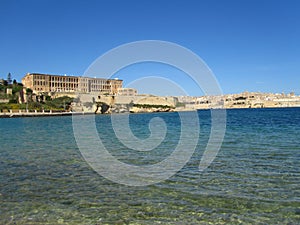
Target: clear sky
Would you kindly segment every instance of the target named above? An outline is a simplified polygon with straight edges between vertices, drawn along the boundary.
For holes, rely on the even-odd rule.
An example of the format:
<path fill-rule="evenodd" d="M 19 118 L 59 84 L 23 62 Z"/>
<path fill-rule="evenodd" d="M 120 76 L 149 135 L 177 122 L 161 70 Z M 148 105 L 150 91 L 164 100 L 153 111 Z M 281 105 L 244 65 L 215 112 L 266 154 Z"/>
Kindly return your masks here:
<path fill-rule="evenodd" d="M 28 0 L 24 1 L 10 0 L 0 0 L 0 77 L 6 78 L 9 71 L 18 82 L 28 72 L 82 75 L 88 67 L 95 59 L 109 50 L 125 43 L 142 40 L 161 40 L 174 42 L 191 50 L 200 56 L 212 70 L 217 78 L 224 93 L 236 93 L 244 91 L 277 92 L 283 92 L 287 93 L 293 91 L 300 95 L 300 0 L 206 0 L 184 0 L 180 1 L 172 0 L 125 0 L 90 0 L 84 1 L 68 0 Z M 133 77 L 146 72 L 150 75 L 158 75 L 164 73 L 171 77 L 172 70 L 161 70 L 157 67 L 146 66 L 129 71 Z M 191 86 L 191 95 L 199 95 L 196 89 Z M 183 78 L 182 83 L 187 82 Z"/>

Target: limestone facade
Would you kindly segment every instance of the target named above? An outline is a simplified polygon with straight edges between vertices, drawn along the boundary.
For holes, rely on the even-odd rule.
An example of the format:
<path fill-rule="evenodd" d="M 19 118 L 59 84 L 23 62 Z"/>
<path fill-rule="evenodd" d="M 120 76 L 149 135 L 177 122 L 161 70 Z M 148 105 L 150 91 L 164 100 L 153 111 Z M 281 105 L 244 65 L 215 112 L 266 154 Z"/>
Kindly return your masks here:
<path fill-rule="evenodd" d="M 100 93 L 112 95 L 110 94 L 116 94 L 118 89 L 123 87 L 122 86 L 123 81 L 118 79 L 114 79 L 94 78 L 77 76 L 57 75 L 44 74 L 34 73 L 28 73 L 22 78 L 22 83 L 24 87 L 32 89 L 34 93 L 38 94 L 48 92 L 56 92 L 73 93 L 77 92 L 84 93 Z"/>
<path fill-rule="evenodd" d="M 232 108 L 261 108 L 284 107 L 300 107 L 300 96 L 296 96 L 294 93 L 284 94 L 275 93 L 277 94 L 270 93 L 250 92 L 245 92 L 237 94 L 231 94 L 216 96 L 210 96 L 192 97 L 188 96 L 180 101 L 185 103 L 187 108 L 188 107 L 195 109 L 225 108 L 229 109 Z"/>
<path fill-rule="evenodd" d="M 136 96 L 137 94 L 137 90 L 133 88 L 119 88 L 117 94 L 117 95 L 126 96 Z"/>

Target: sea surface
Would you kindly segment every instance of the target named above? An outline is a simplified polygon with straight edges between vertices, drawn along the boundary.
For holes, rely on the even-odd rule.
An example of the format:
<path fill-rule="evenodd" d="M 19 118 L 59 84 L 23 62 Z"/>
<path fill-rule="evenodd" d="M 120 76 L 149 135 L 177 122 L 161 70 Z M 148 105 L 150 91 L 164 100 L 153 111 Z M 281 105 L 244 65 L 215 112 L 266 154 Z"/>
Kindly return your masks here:
<path fill-rule="evenodd" d="M 211 116 L 209 110 L 198 111 L 200 126 L 199 142 L 191 159 L 177 174 L 162 182 L 148 186 L 132 187 L 112 182 L 96 173 L 83 158 L 74 138 L 72 123 L 72 117 L 6 118 L 0 119 L 0 224 L 300 224 L 300 108 L 279 108 L 277 109 L 239 109 L 227 110 L 227 123 L 226 134 L 221 149 L 211 165 L 201 173 L 198 168 L 200 160 L 208 141 L 211 127 Z M 147 138 L 149 134 L 149 120 L 154 117 L 161 117 L 167 125 L 167 133 L 162 144 L 152 151 L 138 152 L 123 146 L 113 132 L 110 115 L 95 115 L 95 123 L 100 137 L 111 154 L 125 163 L 140 165 L 157 163 L 172 153 L 178 142 L 180 135 L 180 119 L 177 113 L 155 113 L 153 114 L 130 114 L 130 124 L 132 132 L 139 138 Z"/>

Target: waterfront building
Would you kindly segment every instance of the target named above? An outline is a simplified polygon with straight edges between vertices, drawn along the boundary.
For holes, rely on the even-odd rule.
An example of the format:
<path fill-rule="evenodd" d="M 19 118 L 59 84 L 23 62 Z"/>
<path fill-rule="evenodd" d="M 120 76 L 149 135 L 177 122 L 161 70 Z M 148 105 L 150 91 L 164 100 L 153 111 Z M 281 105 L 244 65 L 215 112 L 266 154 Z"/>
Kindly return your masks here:
<path fill-rule="evenodd" d="M 12 95 L 13 94 L 12 89 L 13 88 L 7 88 L 6 91 L 7 96 L 8 95 Z"/>
<path fill-rule="evenodd" d="M 117 95 L 126 96 L 136 96 L 137 94 L 137 90 L 133 88 L 119 88 L 117 94 Z"/>
<path fill-rule="evenodd" d="M 78 88 L 79 86 L 78 91 L 81 93 L 98 93 L 102 94 L 113 95 L 117 94 L 118 89 L 123 87 L 122 86 L 123 81 L 118 79 L 113 79 L 95 78 L 83 77 L 79 77 Z"/>
<path fill-rule="evenodd" d="M 33 73 L 28 73 L 22 78 L 22 83 L 24 87 L 32 89 L 35 94 L 38 94 L 48 92 L 58 92 L 73 93 L 77 92 L 84 93 L 99 93 L 113 95 L 111 94 L 116 94 L 118 89 L 122 87 L 122 80 L 116 79 L 93 78 L 87 77 L 78 76 L 56 75 L 45 74 Z"/>

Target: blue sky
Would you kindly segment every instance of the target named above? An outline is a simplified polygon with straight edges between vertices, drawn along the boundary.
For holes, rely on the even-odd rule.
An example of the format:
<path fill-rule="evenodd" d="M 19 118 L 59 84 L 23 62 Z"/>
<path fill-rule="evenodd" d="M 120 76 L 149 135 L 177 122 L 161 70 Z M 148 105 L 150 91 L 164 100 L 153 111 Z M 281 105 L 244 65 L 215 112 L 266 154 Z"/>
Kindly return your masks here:
<path fill-rule="evenodd" d="M 79 1 L 71 0 L 28 0 L 24 1 L 8 0 L 0 0 L 0 77 L 6 78 L 9 71 L 18 81 L 28 72 L 81 75 L 95 59 L 111 49 L 125 43 L 142 40 L 161 40 L 173 42 L 183 46 L 194 52 L 202 58 L 215 74 L 224 93 L 235 93 L 245 91 L 276 92 L 283 92 L 287 93 L 293 91 L 300 95 L 300 1 L 286 0 L 279 1 L 273 0 L 209 0 L 205 1 L 147 0 L 132 1 L 98 0 Z M 137 66 L 133 69 L 124 70 L 124 78 L 131 76 L 136 78 L 142 74 L 157 75 L 163 74 L 171 79 L 175 72 L 158 66 L 148 66 Z M 200 95 L 199 90 L 183 77 L 179 82 L 190 91 L 190 95 Z M 117 75 L 122 78 L 122 74 Z"/>

